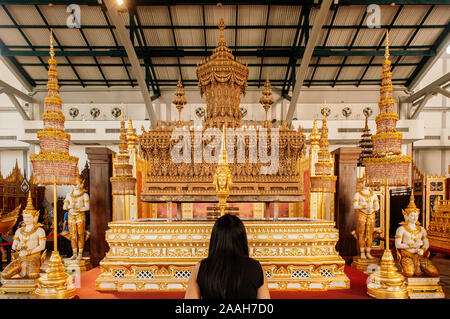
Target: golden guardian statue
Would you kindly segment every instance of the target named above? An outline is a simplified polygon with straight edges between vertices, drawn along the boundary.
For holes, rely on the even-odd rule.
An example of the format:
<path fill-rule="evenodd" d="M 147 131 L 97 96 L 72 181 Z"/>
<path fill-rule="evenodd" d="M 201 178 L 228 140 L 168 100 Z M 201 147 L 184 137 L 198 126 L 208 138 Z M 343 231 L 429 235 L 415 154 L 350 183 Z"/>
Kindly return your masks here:
<path fill-rule="evenodd" d="M 10 279 L 16 276 L 16 277 L 29 279 L 35 279 L 39 278 L 40 274 L 41 261 L 45 260 L 45 252 L 41 257 L 41 253 L 45 248 L 46 244 L 45 231 L 37 221 L 39 216 L 39 211 L 34 209 L 32 202 L 31 194 L 29 194 L 26 207 L 23 211 L 22 214 L 24 225 L 18 229 L 15 234 L 12 246 L 12 250 L 17 251 L 14 253 L 15 259 L 2 271 L 2 279 Z"/>
<path fill-rule="evenodd" d="M 73 252 L 73 256 L 68 260 L 81 260 L 85 243 L 85 239 L 86 234 L 85 230 L 86 220 L 85 212 L 89 210 L 90 208 L 89 196 L 83 187 L 84 181 L 78 176 L 76 180 L 76 185 L 72 189 L 70 193 L 68 193 L 64 201 L 63 209 L 69 211 L 68 218 L 68 222 L 71 244 Z"/>
<path fill-rule="evenodd" d="M 427 237 L 427 233 L 424 227 L 422 227 L 418 221 L 420 210 L 415 206 L 413 193 L 411 195 L 410 202 L 407 208 L 402 212 L 405 220 L 397 229 L 395 237 L 395 246 L 397 250 L 400 265 L 404 276 L 408 277 L 419 276 L 425 274 L 432 277 L 436 277 L 439 276 L 439 271 L 429 258 L 430 254 L 428 250 L 429 246 L 429 242 Z"/>
<path fill-rule="evenodd" d="M 365 181 L 365 175 L 358 181 L 359 190 L 355 194 L 353 200 L 353 207 L 357 213 L 357 223 L 355 236 L 357 240 L 360 253 L 359 260 L 375 259 L 371 254 L 375 222 L 375 213 L 380 208 L 378 196 L 373 191 L 370 187 L 368 187 Z"/>

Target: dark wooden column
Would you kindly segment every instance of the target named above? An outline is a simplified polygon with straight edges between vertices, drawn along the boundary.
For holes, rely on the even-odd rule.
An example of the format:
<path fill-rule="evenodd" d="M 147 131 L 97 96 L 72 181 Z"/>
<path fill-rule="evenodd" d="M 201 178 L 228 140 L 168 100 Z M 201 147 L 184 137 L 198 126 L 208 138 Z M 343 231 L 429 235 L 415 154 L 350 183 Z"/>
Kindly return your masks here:
<path fill-rule="evenodd" d="M 110 178 L 112 175 L 112 156 L 115 152 L 107 148 L 95 147 L 89 147 L 85 149 L 90 165 L 90 174 L 89 178 L 90 196 L 90 252 L 91 262 L 94 267 L 98 266 L 100 261 L 105 257 L 106 253 L 109 249 L 105 239 L 105 233 L 108 228 L 108 223 L 112 218 L 112 202 Z"/>
<path fill-rule="evenodd" d="M 353 208 L 353 197 L 356 191 L 357 181 L 357 163 L 361 150 L 359 147 L 342 147 L 333 151 L 335 158 L 335 175 L 338 177 L 336 185 L 335 208 L 335 216 L 336 226 L 339 231 L 339 240 L 335 248 L 339 253 L 347 262 L 351 262 L 351 258 L 357 254 L 356 240 L 350 233 L 356 229 L 356 212 Z"/>

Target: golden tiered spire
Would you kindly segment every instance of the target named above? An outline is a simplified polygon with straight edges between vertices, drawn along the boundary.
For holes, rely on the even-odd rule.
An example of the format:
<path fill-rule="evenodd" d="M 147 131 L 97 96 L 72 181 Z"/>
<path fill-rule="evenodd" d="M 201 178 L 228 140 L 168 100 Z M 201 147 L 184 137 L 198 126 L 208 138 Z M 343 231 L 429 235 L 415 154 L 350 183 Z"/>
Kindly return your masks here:
<path fill-rule="evenodd" d="M 69 155 L 69 147 L 70 135 L 66 133 L 64 128 L 65 118 L 62 111 L 62 101 L 59 96 L 58 73 L 56 67 L 58 62 L 54 59 L 53 36 L 53 32 L 51 28 L 50 33 L 50 53 L 47 88 L 47 96 L 44 100 L 44 112 L 42 115 L 44 125 L 44 129 L 38 132 L 40 150 L 38 154 L 31 154 L 30 159 L 33 165 L 33 182 L 37 184 L 42 184 L 46 185 L 53 184 L 54 192 L 54 211 L 57 212 L 57 184 L 67 185 L 76 183 L 76 179 L 79 175 L 78 166 L 78 158 Z M 57 215 L 55 212 L 53 222 L 54 248 L 51 255 L 46 273 L 39 278 L 38 286 L 35 292 L 37 299 L 72 298 L 76 292 L 72 277 L 66 273 L 57 246 Z"/>
<path fill-rule="evenodd" d="M 314 144 L 314 146 L 319 146 L 319 143 L 321 136 L 318 129 L 317 124 L 317 120 L 315 119 L 314 118 L 312 131 L 308 138 L 309 142 L 310 140 L 311 148 Z"/>
<path fill-rule="evenodd" d="M 389 32 L 390 31 L 386 30 L 386 37 L 385 52 L 385 59 L 387 60 L 389 57 L 390 56 L 389 51 Z"/>
<path fill-rule="evenodd" d="M 262 92 L 262 96 L 260 99 L 260 105 L 261 103 L 265 111 L 265 116 L 266 122 L 268 119 L 268 111 L 274 102 L 274 99 L 272 95 L 272 90 L 270 87 L 270 83 L 269 78 L 267 75 L 264 88 Z"/>
<path fill-rule="evenodd" d="M 53 41 L 53 29 L 50 29 L 50 53 L 51 59 L 53 59 L 55 54 L 54 52 Z"/>
<path fill-rule="evenodd" d="M 131 118 L 130 118 L 128 122 L 128 128 L 126 137 L 128 145 L 128 149 L 136 149 L 136 145 L 138 138 L 138 137 L 134 130 Z"/>
<path fill-rule="evenodd" d="M 178 109 L 179 115 L 179 121 L 181 124 L 181 112 L 185 104 L 187 104 L 183 87 L 181 80 L 181 76 L 180 74 L 177 86 L 177 90 L 176 90 L 174 99 L 173 99 L 172 103 L 175 104 L 177 109 Z"/>
<path fill-rule="evenodd" d="M 409 214 L 413 212 L 420 212 L 420 209 L 416 207 L 415 202 L 414 195 L 414 191 L 415 190 L 411 189 L 410 201 L 406 209 L 405 208 L 402 212 L 404 216 Z"/>
<path fill-rule="evenodd" d="M 328 108 L 326 105 L 326 101 L 325 101 L 323 109 L 324 110 L 323 113 L 322 126 L 321 130 L 320 143 L 319 142 L 322 151 L 328 151 L 329 142 L 328 140 L 328 136 L 327 119 L 326 119 L 328 115 L 327 112 Z"/>
<path fill-rule="evenodd" d="M 34 216 L 38 215 L 39 213 L 39 211 L 37 210 L 35 210 L 33 203 L 31 192 L 30 190 L 28 193 L 27 200 L 27 204 L 25 208 L 22 212 L 22 216 L 24 214 L 31 214 Z"/>
<path fill-rule="evenodd" d="M 210 57 L 203 59 L 201 64 L 197 67 L 196 72 L 201 95 L 205 94 L 207 107 L 204 127 L 212 127 L 221 128 L 224 124 L 228 127 L 232 127 L 236 128 L 241 126 L 241 114 L 239 106 L 241 95 L 246 93 L 247 81 L 249 73 L 248 67 L 239 62 L 239 59 L 234 57 L 231 51 L 228 47 L 224 36 L 225 22 L 221 19 L 218 26 L 220 31 L 220 38 L 217 46 Z"/>
<path fill-rule="evenodd" d="M 123 108 L 123 102 L 122 104 L 122 109 L 120 134 L 119 147 L 119 153 L 117 157 L 116 163 L 114 165 L 115 171 L 114 176 L 110 178 L 112 191 L 112 195 L 135 195 L 135 189 L 136 179 L 132 176 L 133 166 L 129 162 L 130 157 L 128 151 L 127 131 L 125 127 L 124 113 Z M 134 133 L 132 129 L 131 126 L 132 133 Z"/>
<path fill-rule="evenodd" d="M 387 31 L 386 33 L 385 58 L 382 64 L 380 95 L 380 99 L 378 104 L 380 112 L 376 119 L 377 130 L 376 134 L 372 136 L 373 147 L 372 156 L 363 159 L 363 163 L 367 177 L 365 182 L 370 186 L 385 186 L 385 198 L 389 200 L 389 186 L 403 186 L 408 185 L 409 174 L 412 157 L 401 155 L 402 133 L 397 132 L 396 125 L 399 118 L 394 111 L 395 102 L 392 96 L 393 87 L 392 82 L 391 63 L 389 59 L 389 36 Z M 380 262 L 380 271 L 375 272 L 370 275 L 367 285 L 369 295 L 377 298 L 388 299 L 395 298 L 397 299 L 408 298 L 408 293 L 406 287 L 406 282 L 404 276 L 397 272 L 392 254 L 389 248 L 389 240 L 386 239 L 384 252 Z M 385 234 L 389 234 L 390 217 L 389 204 L 388 200 L 385 205 L 386 209 Z M 412 201 L 415 201 L 411 195 Z"/>
<path fill-rule="evenodd" d="M 48 185 L 53 184 L 56 175 L 56 183 L 60 185 L 75 184 L 75 180 L 78 173 L 78 158 L 69 155 L 69 149 L 70 135 L 66 133 L 64 128 L 65 118 L 62 111 L 62 100 L 59 95 L 60 88 L 58 82 L 57 60 L 53 57 L 55 55 L 53 43 L 53 31 L 50 29 L 50 57 L 47 62 L 49 66 L 48 71 L 47 94 L 44 100 L 44 113 L 42 114 L 43 126 L 43 130 L 38 131 L 37 135 L 39 139 L 40 150 L 38 154 L 31 154 L 30 159 L 33 165 L 34 183 Z"/>

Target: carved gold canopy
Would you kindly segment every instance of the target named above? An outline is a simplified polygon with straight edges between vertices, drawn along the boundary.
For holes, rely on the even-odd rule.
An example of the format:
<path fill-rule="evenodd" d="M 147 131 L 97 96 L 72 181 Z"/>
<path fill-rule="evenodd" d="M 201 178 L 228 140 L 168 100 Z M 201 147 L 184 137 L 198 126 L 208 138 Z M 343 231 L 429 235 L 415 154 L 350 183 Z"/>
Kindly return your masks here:
<path fill-rule="evenodd" d="M 305 138 L 300 127 L 297 132 L 284 121 L 272 123 L 266 119 L 260 123 L 252 122 L 243 123 L 240 108 L 240 98 L 247 90 L 248 67 L 232 54 L 225 41 L 224 34 L 225 24 L 221 18 L 219 25 L 220 38 L 217 46 L 210 57 L 203 59 L 197 70 L 198 83 L 200 94 L 206 98 L 206 114 L 202 122 L 201 135 L 197 134 L 193 125 L 180 120 L 170 123 L 158 122 L 156 128 L 144 129 L 139 139 L 139 145 L 142 157 L 147 161 L 148 170 L 142 192 L 142 200 L 152 202 L 176 201 L 181 202 L 217 202 L 216 192 L 212 181 L 218 163 L 208 163 L 204 161 L 195 161 L 195 146 L 199 144 L 203 151 L 210 142 L 204 134 L 207 129 L 216 129 L 220 132 L 223 127 L 235 129 L 233 134 L 227 134 L 226 140 L 228 153 L 233 146 L 236 155 L 238 144 L 245 147 L 245 162 L 237 162 L 237 155 L 229 160 L 233 183 L 229 201 L 249 201 L 256 202 L 278 200 L 288 202 L 299 201 L 302 195 L 299 174 L 296 169 L 297 163 L 305 144 Z M 269 155 L 276 151 L 272 146 L 272 139 L 278 139 L 278 168 L 270 174 L 262 174 L 262 167 L 269 165 L 258 161 L 249 161 L 249 149 L 256 143 L 264 143 Z M 171 156 L 174 145 L 185 139 L 187 135 L 190 139 L 190 157 L 193 161 L 174 163 Z M 267 79 L 260 102 L 267 113 L 273 101 L 269 80 Z M 175 95 L 174 103 L 180 109 L 186 104 L 184 99 L 176 98 L 183 96 L 180 83 Z M 185 129 L 184 138 L 171 139 L 175 129 Z M 247 135 L 255 133 L 256 141 Z"/>

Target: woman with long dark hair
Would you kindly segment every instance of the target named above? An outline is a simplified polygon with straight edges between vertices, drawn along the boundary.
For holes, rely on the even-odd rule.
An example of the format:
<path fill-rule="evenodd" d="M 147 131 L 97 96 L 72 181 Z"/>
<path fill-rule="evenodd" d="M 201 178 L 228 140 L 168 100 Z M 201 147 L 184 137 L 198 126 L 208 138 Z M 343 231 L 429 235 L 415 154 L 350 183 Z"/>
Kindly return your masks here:
<path fill-rule="evenodd" d="M 194 268 L 189 279 L 185 296 L 185 299 L 270 299 L 266 277 L 259 262 L 249 257 L 249 253 L 247 237 L 245 228 L 241 220 L 234 215 L 226 214 L 216 221 L 211 233 L 208 257 L 197 264 Z"/>

